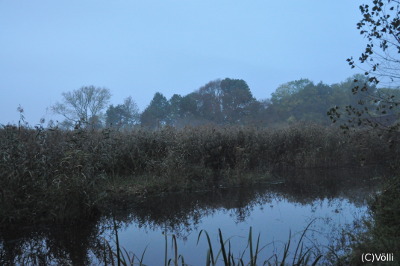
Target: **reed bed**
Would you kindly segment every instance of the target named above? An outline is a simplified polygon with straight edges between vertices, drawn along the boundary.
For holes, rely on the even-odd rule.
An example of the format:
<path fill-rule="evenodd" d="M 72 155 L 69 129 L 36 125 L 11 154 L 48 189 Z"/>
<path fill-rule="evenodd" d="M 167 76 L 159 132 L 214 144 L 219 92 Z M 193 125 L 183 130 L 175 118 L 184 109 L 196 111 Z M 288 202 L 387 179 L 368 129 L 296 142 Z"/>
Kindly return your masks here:
<path fill-rule="evenodd" d="M 111 195 L 126 194 L 142 195 L 146 193 L 182 190 L 210 189 L 221 186 L 246 185 L 265 180 L 269 172 L 276 168 L 326 168 L 373 164 L 390 164 L 396 162 L 399 157 L 399 149 L 390 147 L 388 137 L 372 131 L 357 130 L 344 134 L 339 128 L 299 124 L 280 129 L 273 129 L 249 127 L 221 127 L 207 126 L 176 129 L 168 126 L 155 131 L 140 129 L 129 131 L 121 131 L 109 129 L 99 130 L 80 129 L 69 131 L 54 129 L 20 127 L 8 125 L 0 128 L 0 224 L 15 222 L 37 222 L 43 220 L 62 220 L 97 214 L 100 202 Z"/>

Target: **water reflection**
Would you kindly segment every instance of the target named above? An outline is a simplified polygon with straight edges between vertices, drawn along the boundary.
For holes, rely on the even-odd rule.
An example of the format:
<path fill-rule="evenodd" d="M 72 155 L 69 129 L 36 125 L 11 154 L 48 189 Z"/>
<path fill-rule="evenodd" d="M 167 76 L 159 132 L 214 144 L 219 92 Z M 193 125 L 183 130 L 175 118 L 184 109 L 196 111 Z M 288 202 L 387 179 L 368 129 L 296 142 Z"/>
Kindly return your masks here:
<path fill-rule="evenodd" d="M 23 265 L 83 265 L 88 265 L 92 263 L 91 254 L 89 253 L 99 250 L 99 241 L 98 237 L 100 232 L 98 220 L 72 224 L 48 226 L 44 227 L 14 227 L 2 231 L 0 237 L 0 265 L 12 265 L 16 264 Z"/>
<path fill-rule="evenodd" d="M 255 233 L 263 232 L 264 243 L 287 240 L 290 229 L 294 233 L 301 231 L 308 222 L 317 217 L 319 221 L 310 233 L 313 242 L 321 235 L 327 237 L 340 231 L 340 225 L 351 223 L 354 217 L 346 217 L 351 213 L 360 216 L 366 212 L 365 200 L 375 189 L 379 170 L 372 169 L 348 171 L 348 169 L 332 171 L 303 171 L 274 173 L 277 177 L 275 184 L 265 184 L 250 188 L 220 189 L 216 191 L 185 194 L 171 194 L 151 197 L 138 200 L 127 200 L 106 206 L 103 215 L 89 221 L 60 225 L 49 225 L 38 228 L 22 227 L 9 228 L 0 232 L 0 264 L 61 265 L 71 264 L 76 265 L 87 265 L 96 264 L 103 261 L 104 253 L 104 237 L 113 243 L 114 218 L 118 228 L 121 245 L 140 254 L 148 244 L 152 244 L 146 253 L 149 264 L 157 263 L 150 260 L 164 251 L 164 242 L 161 232 L 165 231 L 178 237 L 180 250 L 184 254 L 192 254 L 196 248 L 202 251 L 198 258 L 192 255 L 187 255 L 194 261 L 205 260 L 206 243 L 200 243 L 200 247 L 196 247 L 197 234 L 200 229 L 206 229 L 211 233 L 215 233 L 219 227 L 226 236 L 246 236 L 251 225 Z M 274 251 L 279 253 L 279 248 L 275 246 Z"/>

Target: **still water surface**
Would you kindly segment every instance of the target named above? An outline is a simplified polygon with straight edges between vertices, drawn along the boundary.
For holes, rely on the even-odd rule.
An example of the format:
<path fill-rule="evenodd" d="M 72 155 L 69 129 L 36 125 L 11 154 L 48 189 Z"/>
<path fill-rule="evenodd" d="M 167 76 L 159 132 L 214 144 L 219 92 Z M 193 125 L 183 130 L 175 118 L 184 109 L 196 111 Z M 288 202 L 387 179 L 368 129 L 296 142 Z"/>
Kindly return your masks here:
<path fill-rule="evenodd" d="M 279 174 L 278 182 L 271 184 L 264 184 L 249 188 L 238 188 L 222 189 L 206 192 L 178 193 L 151 197 L 137 201 L 128 201 L 116 204 L 109 213 L 89 223 L 65 228 L 41 228 L 21 230 L 17 232 L 2 232 L 0 242 L 1 253 L 0 262 L 27 262 L 29 257 L 50 264 L 60 264 L 93 265 L 102 264 L 103 258 L 104 238 L 115 247 L 115 229 L 117 229 L 120 246 L 140 257 L 145 249 L 144 263 L 148 265 L 163 265 L 164 261 L 165 238 L 164 231 L 167 235 L 168 258 L 173 258 L 172 235 L 176 235 L 178 251 L 189 265 L 205 265 L 208 246 L 204 233 L 197 244 L 199 230 L 206 230 L 210 236 L 215 254 L 219 249 L 218 229 L 221 229 L 224 239 L 230 239 L 232 251 L 238 258 L 246 248 L 250 226 L 252 228 L 254 245 L 260 233 L 260 247 L 265 247 L 260 254 L 259 262 L 263 262 L 275 253 L 280 258 L 290 236 L 292 257 L 296 249 L 298 240 L 306 227 L 311 223 L 302 242 L 316 251 L 326 252 L 329 246 L 336 245 L 342 230 L 352 228 L 353 224 L 367 213 L 366 199 L 376 190 L 376 171 L 360 171 L 340 170 L 328 172 L 314 171 Z M 248 249 L 243 257 L 245 262 L 249 262 Z"/>

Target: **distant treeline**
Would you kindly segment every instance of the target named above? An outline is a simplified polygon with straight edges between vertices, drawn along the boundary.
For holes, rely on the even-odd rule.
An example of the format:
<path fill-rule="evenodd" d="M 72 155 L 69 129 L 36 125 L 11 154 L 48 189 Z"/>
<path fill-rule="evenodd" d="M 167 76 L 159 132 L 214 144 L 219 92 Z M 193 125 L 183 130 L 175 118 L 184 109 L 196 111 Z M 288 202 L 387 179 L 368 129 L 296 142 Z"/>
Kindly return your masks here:
<path fill-rule="evenodd" d="M 129 108 L 127 104 L 111 106 L 106 110 L 105 121 L 106 127 L 128 127 L 139 125 L 153 129 L 166 125 L 177 127 L 202 125 L 206 124 L 223 125 L 238 125 L 276 126 L 298 122 L 311 122 L 326 125 L 331 124 L 332 120 L 327 114 L 330 109 L 339 106 L 357 106 L 361 104 L 370 110 L 379 109 L 379 102 L 370 100 L 389 95 L 400 96 L 399 90 L 378 88 L 368 82 L 368 77 L 362 75 L 355 75 L 340 83 L 328 85 L 321 82 L 316 84 L 307 79 L 302 79 L 285 83 L 279 86 L 272 95 L 270 99 L 258 100 L 254 98 L 248 85 L 244 80 L 226 78 L 222 80 L 215 80 L 208 83 L 197 90 L 185 96 L 174 94 L 169 100 L 162 94 L 157 92 L 145 110 L 140 114 L 137 108 Z M 384 114 L 376 112 L 377 117 L 383 116 L 388 117 L 399 112 L 399 108 L 395 107 L 387 110 Z M 355 87 L 358 93 L 353 93 Z M 130 113 L 129 109 L 135 111 Z"/>
<path fill-rule="evenodd" d="M 316 84 L 308 79 L 302 79 L 288 82 L 281 85 L 274 91 L 269 99 L 258 100 L 253 95 L 247 83 L 241 79 L 232 79 L 228 78 L 211 81 L 195 91 L 184 96 L 175 93 L 169 100 L 160 92 L 155 93 L 154 97 L 144 111 L 140 112 L 133 97 L 126 98 L 122 104 L 114 105 L 109 105 L 111 94 L 110 89 L 88 86 L 69 92 L 63 93 L 63 102 L 51 106 L 51 110 L 56 114 L 64 116 L 65 120 L 60 123 L 49 122 L 49 127 L 57 126 L 66 129 L 71 129 L 75 127 L 106 128 L 127 128 L 142 127 L 150 129 L 156 129 L 167 125 L 179 128 L 187 126 L 210 125 L 220 125 L 224 126 L 239 125 L 273 127 L 301 122 L 310 122 L 324 125 L 328 125 L 340 118 L 342 123 L 347 123 L 349 119 L 356 124 L 367 122 L 371 125 L 375 123 L 384 124 L 392 124 L 397 121 L 400 107 L 399 102 L 393 100 L 400 98 L 400 90 L 391 88 L 377 88 L 366 75 L 357 74 L 340 83 L 329 85 L 322 82 Z M 357 118 L 368 119 L 368 121 L 361 121 Z"/>

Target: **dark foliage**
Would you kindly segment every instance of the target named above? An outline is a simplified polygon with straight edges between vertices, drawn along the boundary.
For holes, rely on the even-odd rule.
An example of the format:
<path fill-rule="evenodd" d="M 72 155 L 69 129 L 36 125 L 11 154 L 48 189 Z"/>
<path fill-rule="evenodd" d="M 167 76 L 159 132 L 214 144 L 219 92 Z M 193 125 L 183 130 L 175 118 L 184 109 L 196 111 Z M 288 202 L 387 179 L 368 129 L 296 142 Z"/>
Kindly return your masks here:
<path fill-rule="evenodd" d="M 266 177 L 268 171 L 277 168 L 293 168 L 338 167 L 373 164 L 390 164 L 399 159 L 398 152 L 390 152 L 387 140 L 390 136 L 380 136 L 370 131 L 355 131 L 348 135 L 343 135 L 339 129 L 312 125 L 296 125 L 281 129 L 258 129 L 251 127 L 216 127 L 206 126 L 179 130 L 168 126 L 156 131 L 142 130 L 127 131 L 78 129 L 73 131 L 37 128 L 33 129 L 10 126 L 0 128 L 0 222 L 54 220 L 91 215 L 95 213 L 99 201 L 114 191 L 118 192 L 121 188 L 114 185 L 116 179 L 127 183 L 121 190 L 133 193 L 154 192 L 188 189 L 209 188 L 242 184 L 249 184 L 259 181 L 255 176 Z"/>

